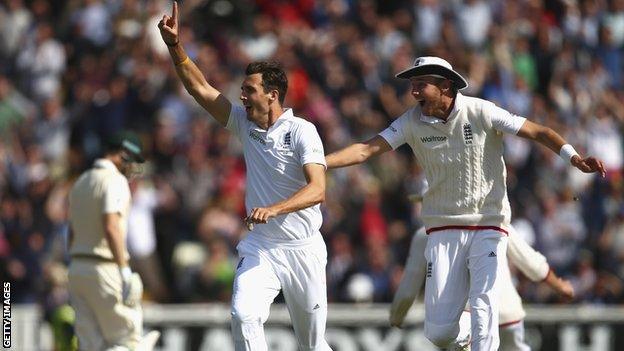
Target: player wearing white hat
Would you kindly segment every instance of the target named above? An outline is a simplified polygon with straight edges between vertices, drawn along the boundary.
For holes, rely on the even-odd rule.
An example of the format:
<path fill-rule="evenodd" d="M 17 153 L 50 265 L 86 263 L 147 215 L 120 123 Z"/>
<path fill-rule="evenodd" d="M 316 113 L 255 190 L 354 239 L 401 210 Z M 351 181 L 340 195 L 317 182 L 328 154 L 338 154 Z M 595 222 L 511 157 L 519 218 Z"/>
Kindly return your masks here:
<path fill-rule="evenodd" d="M 327 299 L 325 273 L 327 254 L 325 244 L 319 231 L 322 221 L 319 205 L 325 198 L 325 160 L 322 142 L 313 124 L 293 115 L 292 110 L 283 107 L 288 84 L 285 72 L 275 63 L 259 62 L 248 64 L 240 98 L 244 106 L 234 105 L 206 81 L 202 73 L 187 55 L 179 41 L 177 7 L 174 1 L 172 17 L 165 15 L 159 24 L 162 37 L 167 45 L 179 77 L 190 94 L 222 125 L 242 142 L 247 172 L 245 202 L 248 215 L 245 220 L 251 232 L 237 246 L 240 259 L 236 272 L 233 289 L 231 326 L 236 350 L 267 350 L 263 326 L 268 317 L 270 305 L 281 289 L 284 295 L 300 350 L 331 350 L 324 336 L 327 313 Z"/>
<path fill-rule="evenodd" d="M 507 236 L 511 213 L 507 195 L 502 133 L 509 133 L 540 142 L 582 171 L 604 173 L 602 162 L 593 157 L 581 158 L 563 138 L 551 129 L 514 115 L 488 101 L 463 95 L 458 92 L 469 84 L 445 59 L 437 57 L 418 57 L 412 67 L 398 73 L 397 77 L 411 80 L 413 97 L 419 102 L 396 119 L 387 129 L 368 141 L 354 144 L 327 156 L 328 168 L 342 167 L 363 162 L 372 157 L 396 148 L 406 143 L 410 146 L 429 183 L 429 189 L 423 199 L 422 219 L 429 235 L 425 254 L 428 264 L 427 282 L 425 290 L 425 336 L 439 347 L 464 347 L 470 342 L 473 351 L 496 350 L 499 345 L 498 323 L 497 273 L 501 265 L 507 266 L 506 252 Z M 459 322 L 467 299 L 471 310 L 471 331 L 467 330 Z"/>
<path fill-rule="evenodd" d="M 390 324 L 397 327 L 402 327 L 406 315 L 424 284 L 427 265 L 424 255 L 428 237 L 423 227 L 414 234 L 410 247 L 409 255 L 406 263 L 402 279 L 394 296 L 390 311 Z M 524 340 L 524 318 L 526 314 L 523 308 L 521 299 L 513 283 L 509 266 L 502 266 L 499 275 L 499 329 L 501 342 L 499 350 L 508 351 L 526 351 L 530 349 Z M 559 277 L 550 268 L 545 257 L 530 246 L 516 233 L 513 227 L 509 226 L 507 255 L 510 264 L 516 267 L 533 282 L 543 282 L 548 285 L 564 298 L 569 299 L 574 298 L 574 290 L 570 282 Z"/>

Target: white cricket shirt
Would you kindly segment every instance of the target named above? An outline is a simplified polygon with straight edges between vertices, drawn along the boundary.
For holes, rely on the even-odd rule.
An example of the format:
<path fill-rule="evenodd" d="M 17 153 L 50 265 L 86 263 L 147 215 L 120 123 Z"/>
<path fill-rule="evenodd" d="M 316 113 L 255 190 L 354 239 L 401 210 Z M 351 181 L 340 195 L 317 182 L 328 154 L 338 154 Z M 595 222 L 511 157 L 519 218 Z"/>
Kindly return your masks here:
<path fill-rule="evenodd" d="M 407 111 L 379 134 L 394 149 L 406 143 L 410 145 L 419 163 L 424 169 L 429 188 L 423 199 L 422 219 L 429 231 L 439 230 L 449 226 L 461 227 L 490 226 L 505 228 L 509 225 L 511 212 L 506 189 L 506 171 L 503 159 L 503 151 L 502 132 L 516 134 L 526 119 L 513 115 L 485 100 L 464 96 L 458 93 L 452 110 L 447 121 L 441 120 L 423 115 L 418 104 Z"/>
<path fill-rule="evenodd" d="M 131 198 L 128 182 L 124 176 L 111 161 L 104 159 L 97 159 L 93 168 L 83 173 L 73 185 L 69 195 L 70 224 L 74 233 L 73 243 L 70 251 L 70 255 L 84 255 L 97 256 L 107 259 L 113 259 L 113 255 L 106 239 L 103 220 L 103 215 L 109 213 L 119 213 L 121 217 L 120 221 L 122 232 L 125 236 L 127 229 L 127 221 Z M 128 257 L 127 251 L 124 256 Z"/>
<path fill-rule="evenodd" d="M 247 119 L 246 112 L 242 106 L 233 104 L 226 128 L 230 130 L 242 142 L 246 168 L 246 190 L 245 203 L 248 215 L 254 207 L 266 207 L 289 198 L 307 184 L 302 165 L 316 163 L 326 166 L 323 145 L 314 125 L 306 120 L 294 116 L 291 109 L 287 109 L 267 131 Z M 322 220 L 319 204 L 304 209 L 272 218 L 265 224 L 255 224 L 253 231 L 245 238 L 268 244 L 275 244 L 291 242 L 310 238 L 319 232 Z"/>

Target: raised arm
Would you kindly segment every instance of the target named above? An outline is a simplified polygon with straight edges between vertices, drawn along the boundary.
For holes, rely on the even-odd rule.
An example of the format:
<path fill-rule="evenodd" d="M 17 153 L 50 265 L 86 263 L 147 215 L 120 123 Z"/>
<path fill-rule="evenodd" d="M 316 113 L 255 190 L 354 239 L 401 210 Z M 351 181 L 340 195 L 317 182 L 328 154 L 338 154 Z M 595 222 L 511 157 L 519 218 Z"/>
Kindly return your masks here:
<path fill-rule="evenodd" d="M 325 200 L 325 169 L 324 165 L 313 163 L 308 163 L 303 166 L 303 171 L 306 178 L 307 184 L 298 191 L 294 193 L 291 197 L 267 207 L 253 208 L 250 214 L 245 220 L 248 226 L 254 223 L 267 223 L 269 219 L 279 215 L 293 212 L 313 206 L 322 202 Z"/>
<path fill-rule="evenodd" d="M 546 278 L 550 268 L 548 263 L 546 257 L 531 247 L 514 229 L 510 228 L 509 232 L 507 254 L 510 263 L 516 267 L 527 277 L 534 282 L 538 282 Z"/>
<path fill-rule="evenodd" d="M 188 56 L 180 42 L 179 33 L 178 8 L 177 1 L 173 1 L 172 16 L 164 15 L 158 25 L 163 41 L 167 45 L 177 73 L 186 89 L 193 98 L 223 126 L 227 125 L 228 120 L 231 109 L 231 102 L 226 98 L 216 89 L 209 84 L 200 70 Z"/>
<path fill-rule="evenodd" d="M 391 147 L 386 140 L 382 137 L 378 135 L 373 138 L 363 143 L 355 143 L 341 150 L 332 153 L 326 156 L 327 167 L 330 169 L 348 166 L 365 162 L 367 160 L 372 157 L 391 150 Z"/>
<path fill-rule="evenodd" d="M 549 148 L 554 152 L 569 160 L 573 166 L 585 173 L 591 173 L 598 172 L 604 177 L 606 172 L 602 161 L 594 157 L 588 156 L 590 157 L 583 158 L 576 153 L 571 145 L 567 144 L 563 138 L 555 131 L 548 127 L 526 120 L 516 135 L 532 140 L 537 141 Z"/>

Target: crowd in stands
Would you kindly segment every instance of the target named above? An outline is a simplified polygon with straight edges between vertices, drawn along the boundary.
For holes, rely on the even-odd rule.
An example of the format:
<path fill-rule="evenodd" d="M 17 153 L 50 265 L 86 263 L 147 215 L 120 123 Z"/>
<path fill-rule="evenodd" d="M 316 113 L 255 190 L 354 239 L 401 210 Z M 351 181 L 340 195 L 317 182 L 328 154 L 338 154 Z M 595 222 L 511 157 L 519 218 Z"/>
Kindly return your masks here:
<path fill-rule="evenodd" d="M 503 108 L 556 129 L 581 153 L 603 158 L 608 172 L 606 178 L 582 174 L 546 148 L 511 135 L 505 137 L 508 187 L 516 230 L 547 257 L 554 271 L 572 281 L 577 291 L 576 303 L 624 303 L 624 0 L 219 0 L 180 0 L 182 44 L 212 85 L 237 103 L 246 64 L 256 60 L 278 60 L 288 73 L 289 83 L 286 105 L 317 126 L 327 154 L 351 143 L 375 136 L 414 103 L 408 84 L 393 75 L 412 64 L 415 57 L 433 54 L 449 60 L 470 82 L 463 94 L 490 99 Z M 171 8 L 170 1 L 96 0 L 1 0 L 0 9 L 0 275 L 11 283 L 14 303 L 41 303 L 49 312 L 66 301 L 67 231 L 67 194 L 73 180 L 101 153 L 101 141 L 124 127 L 140 132 L 149 161 L 131 184 L 133 198 L 128 237 L 133 267 L 143 276 L 147 299 L 158 303 L 228 302 L 237 259 L 235 245 L 246 234 L 244 201 L 245 172 L 240 145 L 185 93 L 155 25 Z M 329 171 L 322 233 L 328 246 L 328 295 L 331 302 L 389 302 L 401 277 L 411 236 L 420 226 L 418 199 L 426 187 L 425 177 L 407 146 L 364 165 Z M 517 276 L 516 283 L 526 303 L 560 303 L 551 291 Z"/>

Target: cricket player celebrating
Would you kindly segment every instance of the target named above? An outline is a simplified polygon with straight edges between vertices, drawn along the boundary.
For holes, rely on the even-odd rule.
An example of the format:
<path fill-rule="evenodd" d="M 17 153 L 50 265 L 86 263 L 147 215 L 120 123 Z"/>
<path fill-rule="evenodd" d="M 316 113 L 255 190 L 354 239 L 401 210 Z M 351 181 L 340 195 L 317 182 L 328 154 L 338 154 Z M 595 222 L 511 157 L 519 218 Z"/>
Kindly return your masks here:
<path fill-rule="evenodd" d="M 403 276 L 393 300 L 390 311 L 390 324 L 397 327 L 402 327 L 406 315 L 421 289 L 425 279 L 427 267 L 424 253 L 428 237 L 425 233 L 425 228 L 420 228 L 413 237 Z M 499 273 L 499 288 L 498 301 L 500 306 L 499 315 L 500 350 L 507 351 L 529 351 L 530 347 L 524 342 L 524 325 L 523 320 L 526 315 L 522 305 L 522 301 L 512 281 L 511 274 L 508 266 L 502 267 Z M 544 282 L 564 298 L 569 299 L 574 298 L 574 290 L 570 282 L 559 277 L 551 270 L 545 257 L 530 246 L 516 233 L 513 227 L 509 226 L 507 256 L 510 263 L 516 267 L 533 282 Z M 469 313 L 467 312 L 461 315 L 466 321 L 469 317 Z"/>
<path fill-rule="evenodd" d="M 605 172 L 602 162 L 593 157 L 583 158 L 553 130 L 510 113 L 485 100 L 464 96 L 458 91 L 468 86 L 466 81 L 446 60 L 436 57 L 420 57 L 415 60 L 414 66 L 399 73 L 396 77 L 411 80 L 413 97 L 419 102 L 394 121 L 387 129 L 368 141 L 354 144 L 327 156 L 328 168 L 341 167 L 364 162 L 369 158 L 408 143 L 425 173 L 429 188 L 423 198 L 422 218 L 429 238 L 425 253 L 427 261 L 427 283 L 425 289 L 425 334 L 436 346 L 449 348 L 463 347 L 470 343 L 473 351 L 496 350 L 499 345 L 499 319 L 496 277 L 501 265 L 507 266 L 506 252 L 507 238 L 511 212 L 506 189 L 506 172 L 503 157 L 503 133 L 513 134 L 542 143 L 583 172 Z M 467 299 L 471 312 L 471 331 L 460 327 L 459 321 Z"/>
<path fill-rule="evenodd" d="M 104 157 L 95 161 L 94 166 L 82 174 L 74 184 L 69 195 L 70 249 L 71 261 L 68 274 L 69 282 L 70 301 L 76 315 L 75 329 L 77 336 L 80 350 L 96 351 L 109 350 L 137 350 L 146 351 L 152 349 L 160 334 L 155 331 L 142 338 L 142 312 L 140 304 L 143 288 L 139 275 L 132 272 L 128 264 L 129 255 L 126 246 L 127 218 L 131 199 L 128 178 L 134 163 L 144 163 L 139 138 L 132 132 L 120 132 L 111 138 L 107 143 Z"/>
<path fill-rule="evenodd" d="M 222 125 L 231 131 L 242 142 L 247 171 L 245 200 L 248 216 L 245 220 L 251 231 L 237 246 L 240 258 L 234 281 L 231 326 L 236 350 L 267 350 L 263 326 L 268 317 L 270 305 L 281 289 L 286 301 L 300 350 L 331 350 L 324 337 L 327 312 L 325 270 L 327 259 L 326 247 L 319 231 L 322 221 L 319 205 L 325 198 L 325 160 L 322 142 L 314 126 L 303 119 L 294 116 L 292 110 L 283 107 L 287 86 L 287 79 L 284 71 L 274 63 L 258 62 L 249 64 L 241 88 L 241 99 L 243 106 L 234 105 L 206 81 L 203 75 L 187 55 L 179 42 L 177 2 L 173 3 L 172 17 L 165 15 L 158 25 L 163 39 L 167 45 L 178 75 L 189 93 Z"/>

